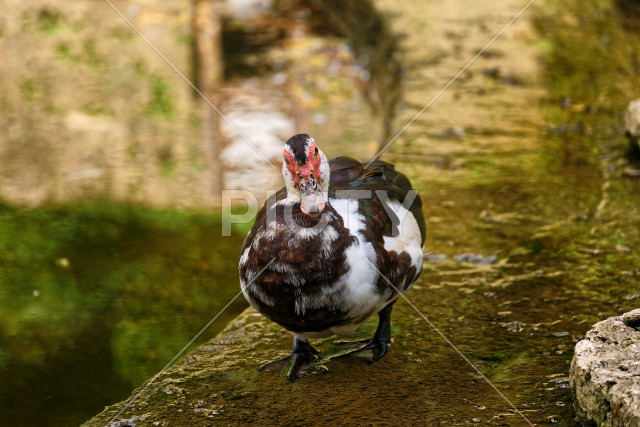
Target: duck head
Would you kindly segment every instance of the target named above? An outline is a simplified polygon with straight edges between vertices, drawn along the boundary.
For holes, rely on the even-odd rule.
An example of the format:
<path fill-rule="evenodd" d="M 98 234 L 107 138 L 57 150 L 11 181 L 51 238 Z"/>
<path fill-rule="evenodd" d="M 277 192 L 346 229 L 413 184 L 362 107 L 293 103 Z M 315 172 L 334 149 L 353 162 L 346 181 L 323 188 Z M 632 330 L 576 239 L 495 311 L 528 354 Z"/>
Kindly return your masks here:
<path fill-rule="evenodd" d="M 288 196 L 287 201 L 292 204 L 300 203 L 300 208 L 303 213 L 312 217 L 320 216 L 324 209 L 328 196 L 330 169 L 325 154 L 317 147 L 313 138 L 306 134 L 299 134 L 292 137 L 286 142 L 284 147 L 282 171 L 285 181 Z"/>

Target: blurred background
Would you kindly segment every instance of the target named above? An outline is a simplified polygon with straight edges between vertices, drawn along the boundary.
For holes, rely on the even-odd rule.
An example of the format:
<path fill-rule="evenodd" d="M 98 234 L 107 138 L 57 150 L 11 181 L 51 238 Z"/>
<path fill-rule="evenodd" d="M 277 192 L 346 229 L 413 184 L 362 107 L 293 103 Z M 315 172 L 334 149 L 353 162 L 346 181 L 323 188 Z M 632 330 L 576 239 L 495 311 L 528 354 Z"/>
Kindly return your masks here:
<path fill-rule="evenodd" d="M 158 371 L 238 292 L 237 254 L 249 224 L 237 225 L 231 237 L 220 236 L 221 189 L 250 190 L 262 201 L 265 188 L 279 189 L 282 143 L 295 133 L 312 134 L 328 157 L 348 155 L 364 161 L 374 156 L 517 11 L 525 2 L 426 2 L 286 0 L 0 0 L 0 409 L 0 424 L 19 426 L 75 426 L 119 399 Z M 488 277 L 503 285 L 544 280 L 552 284 L 524 321 L 488 314 L 470 322 L 490 322 L 507 333 L 521 333 L 529 323 L 541 340 L 517 344 L 524 348 L 551 345 L 560 374 L 544 372 L 546 384 L 554 390 L 543 401 L 567 415 L 569 398 L 563 374 L 573 341 L 588 324 L 633 306 L 640 293 L 637 249 L 639 184 L 637 152 L 624 136 L 623 112 L 629 101 L 640 96 L 639 4 L 634 0 L 538 1 L 505 36 L 506 44 L 487 50 L 434 107 L 401 136 L 383 158 L 400 164 L 424 196 L 429 224 L 430 275 L 442 277 L 421 285 L 435 292 L 447 292 L 442 312 L 456 312 L 472 305 L 470 286 L 491 300 L 496 313 L 511 313 L 513 301 L 524 301 L 524 290 L 502 295 L 499 288 L 484 289 Z M 202 334 L 194 346 L 212 337 L 247 305 L 240 297 Z M 452 279 L 461 264 L 481 268 L 503 260 L 498 272 L 462 272 L 471 283 Z M 552 327 L 559 309 L 549 301 L 587 310 Z M 489 336 L 474 347 L 489 346 Z M 540 265 L 552 266 L 540 277 Z"/>

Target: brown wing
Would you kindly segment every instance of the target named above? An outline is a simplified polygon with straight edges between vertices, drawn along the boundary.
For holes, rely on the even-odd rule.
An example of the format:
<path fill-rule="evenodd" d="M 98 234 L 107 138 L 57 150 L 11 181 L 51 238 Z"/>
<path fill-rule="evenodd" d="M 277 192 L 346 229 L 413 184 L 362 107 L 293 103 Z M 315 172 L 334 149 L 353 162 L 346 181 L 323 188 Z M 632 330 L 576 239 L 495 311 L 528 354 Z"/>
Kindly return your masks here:
<path fill-rule="evenodd" d="M 394 165 L 383 161 L 375 161 L 366 167 L 360 162 L 350 157 L 338 157 L 329 161 L 331 173 L 330 186 L 330 197 L 335 197 L 335 190 L 353 189 L 380 190 L 385 190 L 390 198 L 398 200 L 402 203 L 407 195 L 413 188 L 408 178 L 403 174 L 395 170 Z M 426 235 L 426 225 L 422 208 L 422 202 L 419 194 L 409 208 L 416 220 L 420 229 L 423 245 Z"/>

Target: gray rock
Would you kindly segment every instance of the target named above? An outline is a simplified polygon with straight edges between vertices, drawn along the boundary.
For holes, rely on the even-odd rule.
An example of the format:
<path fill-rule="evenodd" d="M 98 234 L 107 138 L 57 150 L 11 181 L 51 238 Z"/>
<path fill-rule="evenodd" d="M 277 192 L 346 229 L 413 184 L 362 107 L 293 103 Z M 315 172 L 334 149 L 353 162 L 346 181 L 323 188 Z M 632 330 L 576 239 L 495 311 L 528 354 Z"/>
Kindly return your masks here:
<path fill-rule="evenodd" d="M 474 264 L 481 265 L 489 265 L 494 263 L 497 259 L 496 255 L 485 256 L 480 254 L 468 253 L 461 253 L 463 254 L 454 255 L 454 259 L 459 262 Z"/>
<path fill-rule="evenodd" d="M 578 420 L 585 425 L 632 427 L 640 425 L 640 330 L 640 309 L 636 309 L 621 316 L 613 317 L 595 324 L 583 340 L 577 343 L 570 371 L 570 381 L 574 397 L 574 405 Z"/>
<path fill-rule="evenodd" d="M 625 119 L 625 128 L 626 134 L 637 149 L 640 149 L 640 99 L 635 99 L 637 100 L 631 101 L 625 112 L 624 121 Z"/>

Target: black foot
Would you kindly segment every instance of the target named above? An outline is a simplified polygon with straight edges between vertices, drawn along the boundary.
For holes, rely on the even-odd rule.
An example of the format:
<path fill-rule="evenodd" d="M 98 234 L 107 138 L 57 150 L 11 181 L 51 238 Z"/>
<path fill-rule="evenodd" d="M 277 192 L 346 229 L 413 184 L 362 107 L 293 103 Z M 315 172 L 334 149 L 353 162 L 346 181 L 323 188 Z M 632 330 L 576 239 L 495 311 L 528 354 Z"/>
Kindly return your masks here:
<path fill-rule="evenodd" d="M 372 351 L 372 362 L 380 360 L 388 353 L 391 342 L 391 322 L 390 318 L 393 304 L 393 302 L 379 312 L 379 321 L 378 326 L 373 338 L 370 340 L 352 342 L 351 344 L 366 344 L 359 348 L 342 353 L 333 357 L 342 357 L 357 354 L 366 351 Z"/>
<path fill-rule="evenodd" d="M 304 375 L 314 372 L 323 373 L 329 371 L 326 367 L 320 363 L 321 359 L 318 351 L 307 342 L 294 337 L 294 347 L 292 353 L 288 355 L 263 365 L 258 370 L 267 370 L 271 367 L 277 365 L 284 365 L 280 373 L 290 381 L 294 381 Z"/>
<path fill-rule="evenodd" d="M 339 355 L 333 356 L 336 358 L 354 355 L 367 351 L 372 351 L 372 356 L 371 361 L 373 362 L 377 361 L 381 359 L 388 353 L 390 346 L 390 342 L 386 341 L 376 340 L 375 338 L 367 342 L 367 344 L 359 348 L 338 354 Z"/>

